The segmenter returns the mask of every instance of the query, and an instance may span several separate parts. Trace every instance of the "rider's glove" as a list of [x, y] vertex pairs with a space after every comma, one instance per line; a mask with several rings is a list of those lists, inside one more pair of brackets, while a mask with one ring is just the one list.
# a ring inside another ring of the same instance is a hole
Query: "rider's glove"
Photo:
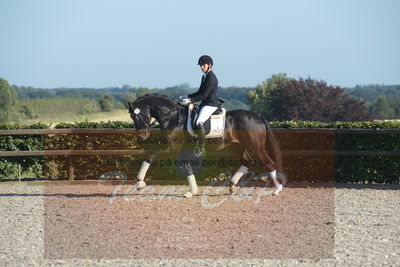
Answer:
[[180, 96], [179, 99], [179, 103], [182, 105], [186, 106], [190, 104], [191, 102], [190, 98], [188, 96], [184, 95], [182, 96]]

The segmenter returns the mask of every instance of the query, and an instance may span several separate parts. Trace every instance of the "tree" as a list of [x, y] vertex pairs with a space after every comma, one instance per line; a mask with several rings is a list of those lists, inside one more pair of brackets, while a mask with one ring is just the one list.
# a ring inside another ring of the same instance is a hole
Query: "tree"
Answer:
[[230, 86], [232, 87], [222, 88], [218, 88], [218, 97], [229, 100], [236, 100], [241, 102], [245, 104], [249, 104], [248, 98], [247, 96], [250, 90], [254, 90], [256, 88], [252, 87], [238, 87]]
[[18, 99], [14, 89], [9, 85], [8, 81], [2, 78], [0, 78], [0, 122], [7, 122], [9, 119], [9, 112], [12, 107], [16, 103], [17, 99]]
[[139, 97], [143, 96], [143, 95], [151, 93], [151, 90], [147, 88], [141, 87], [136, 90], [136, 95]]
[[396, 111], [396, 100], [393, 100], [393, 99], [386, 96], [381, 96], [374, 102], [373, 102], [369, 108], [370, 112], [374, 115], [375, 118], [380, 119], [394, 119], [398, 115]]
[[32, 119], [35, 117], [33, 114], [32, 110], [26, 105], [22, 105], [20, 111], [20, 113], [24, 114], [27, 118]]
[[110, 95], [104, 95], [99, 99], [99, 103], [101, 110], [101, 111], [105, 112], [109, 112], [113, 111], [114, 107], [114, 98]]
[[135, 93], [127, 92], [128, 93], [124, 94], [121, 100], [121, 101], [125, 108], [128, 108], [128, 102], [134, 102], [136, 99], [137, 98]]
[[271, 109], [271, 103], [273, 102], [271, 98], [271, 93], [274, 91], [279, 90], [278, 84], [287, 82], [290, 80], [284, 72], [280, 74], [274, 75], [270, 78], [266, 80], [261, 84], [256, 86], [255, 90], [250, 90], [247, 96], [250, 102], [251, 110], [264, 116], [268, 118], [272, 115], [273, 111]]
[[294, 120], [301, 121], [303, 120], [329, 122], [336, 121], [348, 121], [373, 120], [367, 109], [362, 102], [345, 93], [343, 89], [337, 86], [329, 86], [326, 82], [314, 80], [310, 78], [297, 80], [292, 78], [288, 78], [283, 74], [271, 76], [273, 77], [265, 81], [262, 85], [258, 86], [255, 91], [249, 92], [249, 98], [251, 102], [251, 109], [259, 113], [264, 116], [269, 120], [276, 120], [280, 121], [287, 120]]

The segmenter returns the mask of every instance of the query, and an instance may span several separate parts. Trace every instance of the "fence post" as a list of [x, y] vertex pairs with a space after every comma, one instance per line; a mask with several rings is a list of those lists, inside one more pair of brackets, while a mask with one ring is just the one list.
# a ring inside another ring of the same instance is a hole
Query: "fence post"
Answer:
[[74, 181], [74, 171], [75, 169], [73, 163], [73, 157], [68, 157], [68, 180], [70, 181]]
[[20, 183], [21, 180], [21, 165], [19, 164], [17, 164], [17, 178]]

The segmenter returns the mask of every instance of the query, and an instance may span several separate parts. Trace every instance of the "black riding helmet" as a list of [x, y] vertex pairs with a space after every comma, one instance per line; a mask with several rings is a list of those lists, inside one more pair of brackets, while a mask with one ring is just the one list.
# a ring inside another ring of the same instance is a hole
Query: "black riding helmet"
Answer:
[[207, 64], [213, 65], [213, 61], [211, 57], [207, 55], [204, 55], [200, 57], [198, 61], [198, 65], [202, 65]]

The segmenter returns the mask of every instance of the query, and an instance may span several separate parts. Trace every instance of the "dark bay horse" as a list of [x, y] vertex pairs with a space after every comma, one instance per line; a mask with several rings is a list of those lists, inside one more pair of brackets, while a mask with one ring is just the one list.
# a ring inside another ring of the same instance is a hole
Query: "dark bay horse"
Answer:
[[[240, 177], [247, 173], [249, 168], [255, 165], [261, 168], [262, 172], [267, 172], [276, 187], [273, 195], [277, 195], [281, 191], [286, 179], [284, 175], [282, 161], [281, 152], [279, 144], [274, 135], [266, 120], [255, 113], [244, 110], [233, 110], [226, 112], [225, 128], [224, 135], [211, 142], [206, 142], [206, 151], [219, 151], [230, 145], [235, 144], [235, 148], [240, 156], [240, 161], [242, 165], [236, 173], [230, 178], [230, 191], [232, 195]], [[187, 107], [180, 105], [178, 101], [167, 96], [155, 94], [148, 94], [138, 98], [132, 103], [128, 102], [130, 115], [135, 125], [137, 138], [142, 141], [147, 140], [151, 134], [151, 130], [150, 126], [154, 120], [160, 124], [162, 139], [168, 144], [168, 148], [152, 155], [144, 161], [137, 176], [138, 182], [134, 185], [139, 189], [145, 186], [144, 178], [151, 162], [156, 158], [165, 155], [169, 156], [173, 154], [177, 155], [182, 149], [183, 143], [176, 140], [185, 140], [188, 135], [186, 128], [186, 121], [188, 117]], [[189, 171], [186, 176], [188, 180], [190, 189], [184, 196], [189, 197], [197, 193], [197, 186], [194, 173]]]

